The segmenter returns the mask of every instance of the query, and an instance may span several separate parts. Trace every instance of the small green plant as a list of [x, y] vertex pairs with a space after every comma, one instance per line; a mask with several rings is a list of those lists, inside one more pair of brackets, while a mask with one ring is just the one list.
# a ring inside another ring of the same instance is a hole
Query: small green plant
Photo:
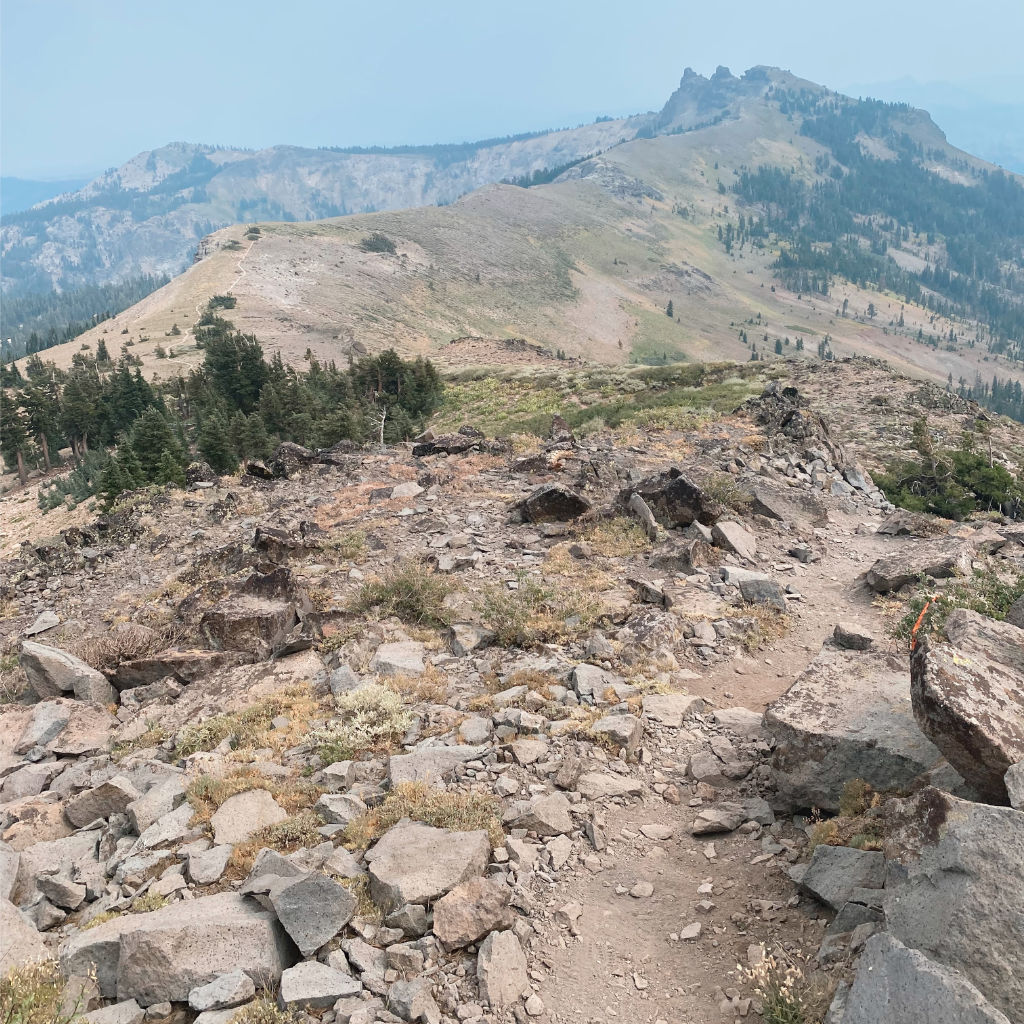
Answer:
[[279, 715], [302, 717], [312, 713], [315, 702], [311, 696], [308, 687], [299, 685], [282, 691], [272, 696], [260, 700], [238, 711], [221, 714], [185, 727], [179, 734], [177, 748], [178, 757], [186, 757], [196, 752], [212, 750], [226, 739], [230, 739], [232, 748], [237, 749], [270, 745], [268, 738], [272, 720]]
[[154, 354], [157, 359], [164, 359], [168, 358], [168, 353], [166, 349], [163, 345], [158, 343], [154, 349]]
[[260, 829], [243, 842], [233, 848], [229, 862], [230, 878], [240, 878], [248, 874], [259, 851], [265, 847], [281, 853], [290, 853], [302, 848], [308, 848], [318, 845], [324, 838], [318, 830], [323, 823], [319, 816], [311, 811], [305, 811], [283, 821]]
[[359, 559], [365, 554], [366, 536], [365, 531], [353, 530], [332, 537], [324, 544], [322, 549], [325, 553], [329, 553], [342, 560], [354, 561]]
[[384, 749], [399, 739], [409, 729], [412, 719], [404, 707], [400, 694], [388, 687], [375, 684], [370, 684], [337, 696], [335, 703], [341, 720], [309, 733], [309, 738], [323, 765], [349, 759], [367, 750]]
[[753, 500], [753, 496], [739, 484], [731, 475], [724, 473], [714, 473], [700, 481], [701, 488], [709, 498], [741, 514], [749, 513]]
[[922, 611], [924, 615], [916, 636], [942, 633], [951, 612], [957, 608], [965, 608], [997, 620], [1003, 620], [1012, 605], [1024, 595], [1024, 574], [1010, 579], [1003, 578], [990, 571], [975, 571], [972, 576], [949, 583], [943, 591], [937, 593], [934, 584], [928, 588], [923, 580], [919, 582], [917, 592], [911, 599], [904, 615], [893, 625], [892, 634], [896, 639], [908, 640]]
[[147, 892], [146, 894], [134, 900], [131, 906], [131, 913], [146, 913], [161, 909], [169, 904], [166, 897], [156, 892]]
[[364, 584], [355, 602], [354, 610], [364, 614], [375, 607], [384, 616], [396, 616], [404, 622], [417, 625], [444, 625], [450, 620], [450, 614], [444, 603], [452, 588], [448, 580], [423, 563], [415, 560], [405, 560], [378, 578]]

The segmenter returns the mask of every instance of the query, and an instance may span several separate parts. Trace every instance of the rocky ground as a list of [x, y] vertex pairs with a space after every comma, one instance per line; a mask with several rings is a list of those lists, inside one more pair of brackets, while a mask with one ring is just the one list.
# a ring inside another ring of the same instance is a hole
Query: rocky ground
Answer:
[[[309, 452], [291, 445], [232, 480], [193, 466], [189, 491], [125, 496], [110, 514], [24, 544], [2, 571], [5, 700], [0, 717], [0, 952], [4, 965], [51, 985], [57, 1021], [80, 1014], [93, 1023], [335, 1021], [665, 1021], [1019, 1021], [1024, 893], [1023, 607], [1014, 604], [1004, 623], [961, 608], [913, 651], [891, 631], [922, 584], [938, 593], [977, 572], [1008, 582], [1022, 573], [1024, 529], [999, 519], [956, 525], [891, 509], [861, 464], [864, 438], [843, 426], [853, 395], [836, 397], [832, 428], [805, 401], [775, 385], [739, 412], [695, 430], [576, 438], [556, 419], [548, 442], [523, 449], [467, 429], [394, 449]], [[781, 1015], [800, 1000], [803, 1017]]]

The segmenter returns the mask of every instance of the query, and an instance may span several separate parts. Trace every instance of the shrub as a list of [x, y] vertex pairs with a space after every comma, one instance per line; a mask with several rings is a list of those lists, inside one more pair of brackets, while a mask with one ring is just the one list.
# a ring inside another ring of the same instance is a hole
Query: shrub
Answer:
[[444, 606], [445, 599], [451, 591], [451, 586], [447, 579], [419, 561], [408, 560], [385, 572], [381, 578], [364, 583], [353, 608], [362, 614], [376, 607], [384, 617], [394, 615], [404, 622], [413, 624], [444, 625], [449, 621], [450, 614]]
[[157, 344], [154, 349], [154, 355], [159, 359], [166, 359], [168, 355], [166, 348], [161, 344]]
[[396, 247], [393, 241], [380, 231], [375, 231], [359, 241], [359, 248], [366, 252], [370, 252], [392, 254], [396, 254]]
[[229, 1019], [229, 1024], [294, 1024], [300, 1019], [293, 1011], [280, 1009], [273, 997], [264, 995], [242, 1007]]
[[251, 869], [256, 856], [261, 849], [266, 848], [283, 853], [289, 853], [304, 847], [309, 848], [320, 844], [324, 838], [318, 830], [323, 823], [318, 814], [307, 811], [277, 823], [260, 829], [243, 842], [236, 845], [232, 851], [229, 863], [231, 878], [244, 877]]
[[494, 633], [498, 645], [526, 647], [575, 635], [586, 630], [596, 618], [597, 606], [580, 588], [567, 589], [546, 585], [536, 579], [520, 573], [515, 590], [501, 584], [486, 588], [479, 611], [484, 622]]
[[81, 996], [68, 989], [57, 964], [51, 960], [12, 968], [0, 979], [0, 1020], [5, 1024], [68, 1024], [72, 1021], [78, 1019], [82, 1004]]
[[991, 572], [975, 571], [971, 577], [952, 582], [940, 593], [936, 593], [934, 586], [927, 589], [923, 581], [919, 584], [917, 593], [910, 601], [906, 613], [897, 621], [892, 631], [894, 638], [908, 640], [920, 614], [929, 605], [918, 631], [918, 636], [943, 632], [950, 613], [957, 608], [965, 608], [998, 620], [1003, 620], [1012, 604], [1024, 595], [1024, 573], [1009, 581]]
[[202, 774], [193, 779], [187, 790], [187, 798], [196, 812], [196, 818], [202, 821], [208, 820], [226, 800], [235, 795], [255, 789], [267, 790], [289, 815], [309, 809], [325, 790], [304, 779], [283, 779], [266, 776], [251, 768], [240, 769], [225, 776]]
[[370, 684], [337, 696], [335, 701], [341, 720], [311, 732], [309, 738], [324, 765], [349, 759], [367, 750], [386, 748], [402, 736], [410, 726], [412, 719], [403, 706], [402, 698], [395, 690], [376, 684]]
[[434, 788], [422, 782], [400, 783], [380, 805], [369, 810], [346, 827], [342, 837], [345, 845], [351, 848], [364, 849], [405, 817], [436, 827], [456, 831], [486, 830], [494, 847], [504, 844], [505, 837], [500, 825], [500, 806], [495, 797], [487, 793], [447, 791]]
[[731, 475], [724, 473], [714, 473], [700, 481], [700, 487], [709, 498], [741, 514], [749, 513], [753, 500], [753, 496], [739, 484]]
[[763, 1004], [762, 1017], [766, 1024], [810, 1024], [815, 1018], [811, 1016], [812, 1011], [806, 993], [806, 984], [802, 970], [796, 965], [785, 966], [773, 955], [764, 955], [760, 963], [744, 972], [753, 985], [755, 991]]

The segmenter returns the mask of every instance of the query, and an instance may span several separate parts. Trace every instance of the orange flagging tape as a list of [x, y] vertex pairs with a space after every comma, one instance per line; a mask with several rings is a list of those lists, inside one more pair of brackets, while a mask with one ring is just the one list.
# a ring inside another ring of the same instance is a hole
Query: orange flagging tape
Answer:
[[916, 650], [917, 640], [917, 634], [922, 624], [926, 614], [934, 598], [927, 600], [921, 611], [912, 629], [910, 636], [911, 641], [910, 646], [911, 651]]

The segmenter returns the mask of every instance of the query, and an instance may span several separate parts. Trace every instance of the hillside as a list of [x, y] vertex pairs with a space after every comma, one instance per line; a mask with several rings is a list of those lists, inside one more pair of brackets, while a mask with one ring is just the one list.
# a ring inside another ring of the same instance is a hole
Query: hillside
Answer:
[[[102, 336], [115, 360], [123, 337], [151, 373], [163, 378], [201, 359], [188, 330], [211, 295], [229, 292], [238, 300], [231, 320], [294, 363], [309, 350], [322, 360], [390, 346], [464, 366], [468, 338], [521, 338], [547, 352], [607, 363], [851, 354], [885, 357], [901, 370], [971, 388], [981, 379], [1019, 380], [1024, 317], [1021, 299], [1024, 192], [1016, 180], [950, 146], [924, 111], [850, 100], [774, 69], [754, 68], [739, 79], [722, 69], [708, 80], [688, 71], [676, 92], [638, 138], [571, 167], [554, 182], [533, 187], [490, 185], [445, 206], [356, 215], [305, 223], [262, 223], [257, 232], [227, 227], [202, 240], [197, 263], [160, 291], [71, 344], [47, 353], [62, 366]], [[375, 231], [394, 241], [397, 253], [366, 252], [358, 244]], [[158, 346], [173, 357], [156, 362]]]
[[241, 221], [273, 220], [302, 221], [357, 212], [447, 203], [484, 184], [544, 172], [598, 152], [634, 136], [643, 119], [606, 120], [573, 129], [462, 144], [384, 149], [308, 149], [281, 145], [257, 152], [178, 142], [137, 156], [75, 191], [2, 219], [3, 293], [10, 295], [122, 282], [141, 275], [177, 274], [187, 265], [201, 237], [218, 228]]

